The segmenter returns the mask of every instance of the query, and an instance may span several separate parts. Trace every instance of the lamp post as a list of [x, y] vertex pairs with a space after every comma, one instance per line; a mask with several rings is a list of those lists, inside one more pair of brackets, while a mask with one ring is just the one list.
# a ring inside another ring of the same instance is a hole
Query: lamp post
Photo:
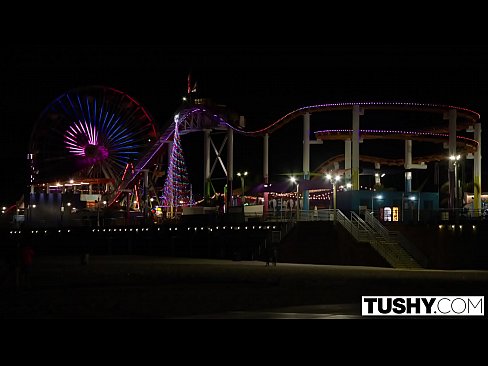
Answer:
[[377, 200], [382, 200], [383, 198], [383, 196], [381, 195], [377, 195], [379, 196], [374, 197], [374, 192], [372, 192], [371, 201], [372, 206], [372, 210], [371, 214], [372, 214], [374, 218], [374, 198], [379, 199]]
[[97, 227], [100, 227], [100, 200], [98, 200], [96, 201], [97, 207]]
[[105, 226], [106, 211], [107, 205], [108, 202], [105, 199], [103, 202], [104, 215], [103, 218], [103, 225], [101, 226]]
[[420, 198], [421, 200], [420, 195], [420, 190], [418, 193], [418, 206], [417, 217], [417, 221], [420, 222]]
[[36, 204], [29, 204], [28, 209], [28, 223], [31, 224], [32, 224], [33, 209], [35, 209], [37, 207]]
[[403, 224], [404, 220], [404, 204], [405, 206], [404, 201], [405, 195], [402, 191], [402, 201], [401, 206], [402, 204], [401, 209], [401, 221]]
[[240, 172], [237, 173], [237, 176], [240, 177], [241, 183], [242, 199], [242, 203], [244, 203], [245, 197], [244, 199], [245, 186], [244, 181], [244, 177], [248, 175], [248, 172], [246, 171], [242, 173]]
[[296, 183], [297, 187], [296, 194], [297, 198], [296, 209], [297, 213], [296, 214], [297, 222], [299, 218], [299, 183], [295, 177], [291, 177], [290, 179], [292, 183]]
[[[458, 204], [458, 187], [457, 170], [458, 162], [461, 158], [461, 155], [452, 155], [448, 157], [450, 161], [453, 162], [454, 170], [454, 181], [453, 188], [454, 192], [450, 191], [450, 203], [451, 209], [456, 209]], [[451, 175], [449, 178], [451, 179]]]
[[420, 190], [418, 193], [418, 197], [414, 196], [411, 196], [410, 199], [412, 201], [417, 201], [417, 221], [420, 222]]
[[340, 181], [341, 177], [340, 175], [336, 175], [333, 179], [331, 174], [327, 174], [326, 177], [326, 179], [330, 181], [332, 183], [333, 187], [333, 198], [334, 220], [334, 224], [336, 223], [337, 213], [337, 193], [336, 184]]

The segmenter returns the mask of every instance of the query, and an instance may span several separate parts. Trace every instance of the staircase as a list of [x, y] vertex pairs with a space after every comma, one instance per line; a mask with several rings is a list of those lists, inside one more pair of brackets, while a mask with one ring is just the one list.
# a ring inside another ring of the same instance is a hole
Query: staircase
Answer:
[[386, 228], [368, 212], [366, 214], [366, 221], [364, 220], [354, 212], [351, 212], [351, 219], [347, 218], [340, 210], [337, 210], [337, 221], [359, 242], [367, 242], [394, 268], [408, 268], [415, 269], [422, 268], [421, 263], [425, 266], [426, 262], [425, 257], [399, 233], [390, 231]]
[[[378, 236], [380, 242], [385, 243], [386, 247], [392, 252], [397, 261], [398, 266], [393, 265], [389, 260], [389, 263], [395, 268], [425, 268], [427, 265], [427, 258], [411, 243], [398, 231], [389, 231], [380, 221], [375, 218], [371, 212], [366, 211], [365, 216], [365, 220], [366, 222]], [[377, 251], [388, 260], [378, 249]], [[356, 213], [351, 213], [353, 214], [357, 216]]]

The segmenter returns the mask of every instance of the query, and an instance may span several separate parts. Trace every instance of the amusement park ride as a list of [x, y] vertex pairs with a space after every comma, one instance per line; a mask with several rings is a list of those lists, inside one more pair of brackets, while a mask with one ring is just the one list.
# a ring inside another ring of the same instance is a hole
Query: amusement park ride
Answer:
[[[131, 212], [136, 212], [144, 220], [157, 215], [174, 218], [178, 210], [196, 204], [184, 161], [181, 136], [193, 132], [203, 132], [204, 203], [213, 195], [211, 180], [217, 167], [221, 168], [227, 179], [227, 192], [223, 194], [225, 211], [232, 205], [234, 168], [233, 163], [234, 133], [263, 138], [263, 184], [269, 184], [269, 136], [290, 122], [299, 118], [303, 118], [303, 181], [310, 180], [310, 146], [328, 140], [344, 140], [344, 153], [319, 166], [320, 174], [325, 174], [331, 164], [344, 162], [345, 184], [350, 184], [353, 191], [359, 191], [359, 160], [385, 165], [402, 165], [405, 170], [405, 192], [411, 191], [412, 169], [427, 169], [426, 163], [460, 155], [474, 159], [474, 212], [481, 209], [481, 127], [479, 114], [468, 109], [451, 106], [413, 103], [340, 103], [309, 106], [291, 112], [264, 128], [254, 131], [246, 131], [242, 117], [221, 107], [213, 105], [206, 99], [194, 99], [191, 90], [181, 106], [166, 125], [158, 126], [144, 107], [130, 96], [116, 89], [100, 86], [92, 86], [68, 91], [56, 99], [43, 111], [32, 132], [28, 157], [28, 191], [25, 195], [24, 204], [27, 222], [43, 219], [51, 213], [54, 220], [83, 211], [100, 215], [100, 210], [117, 209], [123, 213], [123, 220], [128, 220]], [[444, 126], [419, 130], [360, 129], [360, 117], [369, 110], [428, 113], [442, 125], [447, 120]], [[369, 139], [405, 140], [405, 159], [399, 159], [359, 156], [359, 143]], [[321, 130], [314, 133], [317, 140], [311, 140], [310, 121], [312, 114], [333, 111], [352, 112], [352, 129]], [[440, 144], [449, 152], [420, 157], [412, 157], [412, 141]], [[456, 159], [449, 161], [450, 208], [456, 208], [455, 194], [457, 190]], [[309, 191], [303, 190], [303, 210], [309, 210]], [[211, 135], [217, 132], [226, 135], [219, 147]], [[456, 135], [460, 131], [474, 132], [473, 138]], [[263, 196], [266, 211], [268, 193]]]

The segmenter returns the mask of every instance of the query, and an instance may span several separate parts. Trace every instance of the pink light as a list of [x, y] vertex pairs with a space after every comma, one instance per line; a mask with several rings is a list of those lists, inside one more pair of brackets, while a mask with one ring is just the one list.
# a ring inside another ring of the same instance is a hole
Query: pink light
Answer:
[[[78, 121], [72, 124], [65, 134], [65, 143], [68, 150], [75, 155], [80, 156], [86, 156], [86, 150], [87, 146], [98, 146], [98, 132], [94, 126], [85, 121]], [[108, 152], [105, 147], [100, 147], [100, 156], [105, 158], [108, 156]]]

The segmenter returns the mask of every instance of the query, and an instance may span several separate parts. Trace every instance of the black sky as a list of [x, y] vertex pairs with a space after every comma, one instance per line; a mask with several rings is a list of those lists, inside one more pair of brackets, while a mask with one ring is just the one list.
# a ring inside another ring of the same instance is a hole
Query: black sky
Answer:
[[[122, 90], [142, 103], [160, 124], [166, 122], [179, 105], [186, 90], [186, 79], [189, 71], [198, 84], [199, 94], [227, 105], [246, 117], [248, 128], [264, 126], [297, 107], [318, 103], [346, 101], [411, 101], [453, 104], [473, 109], [486, 116], [488, 95], [488, 46], [464, 45], [432, 45], [410, 46], [378, 45], [288, 45], [232, 46], [200, 45], [164, 45], [16, 46], [4, 47], [0, 55], [1, 77], [0, 117], [2, 125], [0, 158], [2, 173], [0, 188], [0, 203], [15, 201], [23, 191], [24, 160], [32, 127], [40, 113], [54, 98], [73, 88], [89, 85], [107, 85]], [[270, 170], [275, 173], [284, 173], [284, 162], [294, 171], [301, 170], [300, 139], [297, 135], [302, 129], [297, 125], [286, 128], [273, 139]], [[251, 170], [259, 181], [261, 172], [260, 142], [239, 139], [240, 146], [236, 146], [236, 167]], [[193, 137], [186, 142], [188, 154], [200, 154], [197, 138]], [[319, 129], [323, 121], [312, 119], [312, 129]], [[330, 152], [321, 150], [312, 165]], [[201, 170], [195, 162], [189, 161], [190, 168]]]

